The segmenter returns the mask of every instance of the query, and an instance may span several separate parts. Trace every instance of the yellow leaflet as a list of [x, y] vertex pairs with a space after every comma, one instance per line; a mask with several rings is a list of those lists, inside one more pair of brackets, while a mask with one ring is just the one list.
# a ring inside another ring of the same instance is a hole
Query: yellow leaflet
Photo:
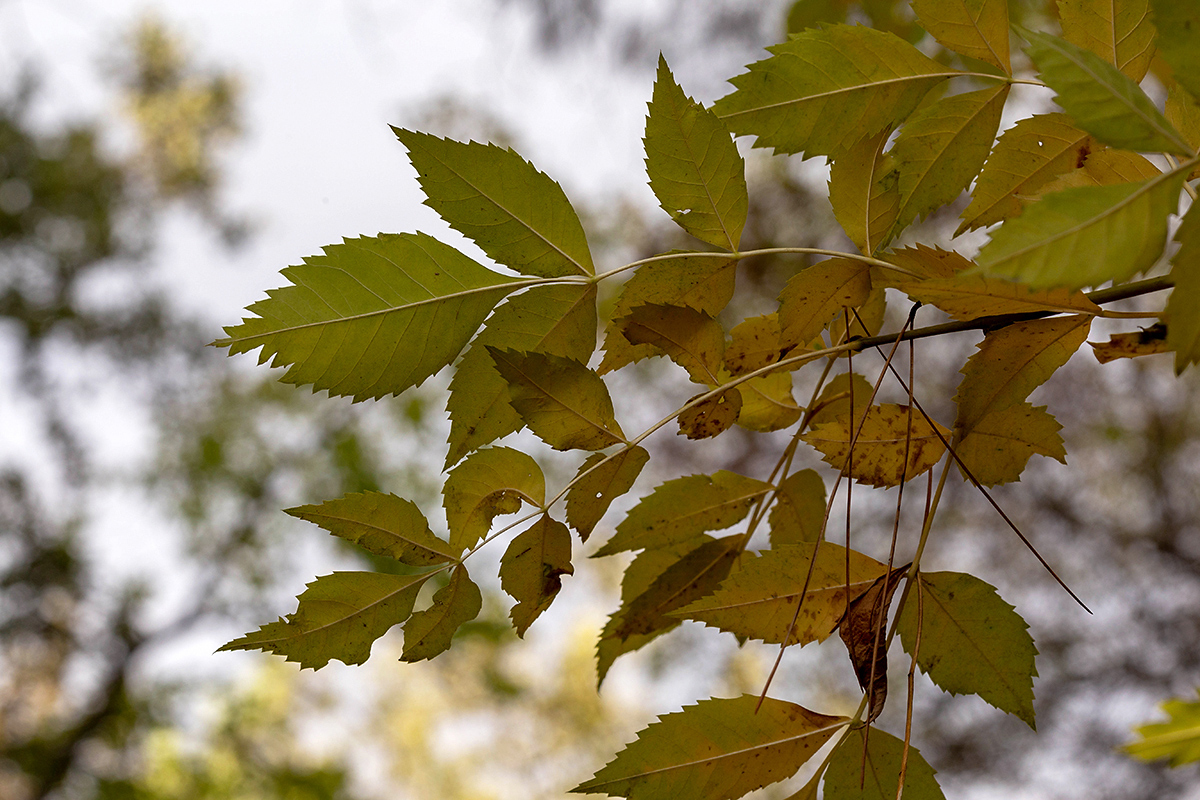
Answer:
[[1149, 0], [1058, 0], [1058, 9], [1064, 39], [1094, 53], [1115, 66], [1134, 82], [1140, 82], [1147, 72], [1154, 53], [1155, 28], [1150, 19]]
[[832, 319], [846, 307], [854, 308], [866, 302], [871, 288], [870, 272], [867, 265], [849, 259], [833, 258], [818, 263], [803, 270], [790, 279], [781, 293], [779, 315], [782, 341], [785, 346], [804, 345], [815, 339]]
[[834, 215], [846, 234], [863, 254], [872, 255], [888, 241], [893, 230], [899, 208], [900, 197], [898, 179], [892, 156], [882, 150], [894, 129], [889, 127], [856, 143], [843, 155], [836, 157], [830, 165], [829, 198]]
[[1031, 456], [1036, 454], [1056, 459], [1062, 463], [1066, 463], [1066, 452], [1060, 435], [1061, 425], [1042, 407], [1035, 407], [1026, 401], [999, 411], [988, 413], [955, 445], [955, 452], [977, 480], [986, 487], [1017, 481]]
[[1166, 340], [1167, 328], [1160, 323], [1139, 331], [1113, 334], [1107, 342], [1089, 342], [1098, 361], [1103, 363], [1122, 358], [1130, 358], [1171, 352]]
[[457, 553], [449, 544], [436, 537], [429, 528], [426, 518], [414, 503], [391, 494], [368, 491], [349, 495], [317, 505], [307, 505], [286, 509], [285, 513], [316, 524], [338, 537], [353, 543], [373, 554], [394, 559], [411, 566], [431, 566], [455, 560]]
[[838, 745], [830, 759], [826, 774], [824, 797], [828, 800], [895, 800], [899, 791], [899, 777], [903, 760], [907, 756], [903, 796], [912, 800], [946, 800], [935, 778], [936, 772], [921, 755], [918, 749], [910, 745], [906, 750], [902, 740], [878, 728], [871, 727], [867, 736], [867, 728], [859, 728], [848, 733]]
[[517, 634], [522, 637], [530, 625], [551, 603], [561, 588], [561, 576], [573, 574], [570, 533], [565, 525], [543, 514], [530, 528], [515, 537], [501, 559], [499, 573], [502, 589], [517, 601], [510, 613]]
[[[690, 439], [712, 438], [729, 429], [738, 418], [743, 405], [742, 396], [738, 387], [732, 387], [685, 410], [678, 415], [679, 433]], [[702, 395], [695, 395], [690, 401]]]
[[[1193, 149], [1200, 150], [1200, 105], [1184, 90], [1176, 83], [1171, 83], [1168, 90], [1164, 113], [1169, 122], [1178, 130], [1185, 140]], [[1188, 181], [1200, 177], [1200, 167], [1196, 167], [1188, 176]]]
[[1162, 703], [1160, 707], [1169, 717], [1169, 721], [1141, 725], [1136, 730], [1139, 740], [1123, 746], [1122, 750], [1135, 757], [1145, 761], [1168, 759], [1171, 766], [1176, 767], [1200, 760], [1200, 701], [1194, 700], [1173, 699]]
[[1009, 25], [1007, 0], [913, 0], [912, 7], [922, 26], [944, 46], [959, 53], [995, 65], [1007, 74], [1012, 75], [1009, 57]]
[[1143, 181], [1160, 175], [1161, 171], [1142, 155], [1133, 152], [1106, 147], [1097, 143], [1096, 149], [1086, 157], [1081, 167], [1068, 171], [1042, 186], [1035, 194], [1020, 198], [1026, 203], [1050, 193], [1079, 186], [1098, 186]]
[[832, 422], [840, 416], [848, 416], [852, 405], [857, 418], [861, 418], [864, 413], [872, 394], [872, 384], [860, 375], [843, 373], [835, 377], [826, 383], [813, 408], [809, 426], [813, 428], [821, 424]]
[[850, 335], [846, 336], [846, 314], [837, 314], [827, 327], [831, 342], [841, 342], [848, 341], [850, 337], [863, 337], [874, 336], [880, 333], [886, 314], [886, 293], [883, 287], [872, 287], [863, 303], [849, 315], [850, 323]]
[[643, 305], [635, 308], [627, 315], [615, 320], [614, 325], [632, 345], [652, 345], [655, 354], [664, 353], [680, 366], [686, 369], [692, 382], [715, 385], [725, 349], [725, 334], [720, 325], [709, 316], [693, 308], [663, 305]]
[[769, 516], [770, 540], [773, 548], [784, 545], [814, 542], [820, 538], [826, 507], [826, 495], [824, 482], [816, 470], [806, 469], [790, 475], [780, 484], [774, 505]]
[[782, 345], [778, 312], [745, 319], [730, 331], [731, 341], [725, 349], [725, 366], [731, 375], [736, 376], [751, 372], [776, 362], [791, 351]]
[[783, 429], [795, 423], [800, 417], [802, 410], [797, 404], [792, 394], [793, 384], [791, 373], [775, 373], [754, 378], [741, 384], [736, 388], [741, 392], [742, 403], [740, 412], [737, 418], [737, 424], [746, 429], [763, 432]]
[[836, 469], [844, 469], [849, 454], [849, 476], [862, 483], [874, 486], [894, 486], [905, 480], [910, 480], [934, 466], [946, 451], [942, 440], [949, 441], [951, 432], [938, 424], [936, 431], [919, 412], [906, 406], [885, 404], [871, 407], [862, 424], [851, 452], [852, 431], [848, 414], [818, 426], [801, 438], [822, 453], [824, 460]]

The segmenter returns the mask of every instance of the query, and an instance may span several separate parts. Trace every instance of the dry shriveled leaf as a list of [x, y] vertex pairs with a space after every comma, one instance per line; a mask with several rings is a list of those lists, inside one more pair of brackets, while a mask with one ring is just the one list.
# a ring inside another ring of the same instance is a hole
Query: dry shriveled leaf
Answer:
[[457, 553], [450, 544], [433, 535], [425, 517], [415, 504], [390, 494], [369, 491], [349, 495], [317, 505], [307, 505], [286, 509], [285, 513], [316, 524], [338, 537], [356, 544], [372, 554], [392, 558], [411, 566], [422, 567], [446, 563], [456, 559]]
[[911, 480], [936, 465], [945, 453], [945, 441], [949, 441], [952, 432], [939, 425], [936, 430], [919, 412], [898, 404], [882, 404], [870, 408], [855, 437], [849, 414], [815, 427], [808, 433], [802, 436], [803, 440], [821, 452], [824, 460], [836, 469], [845, 470], [850, 477], [864, 484], [875, 486], [894, 486], [905, 480]]
[[864, 592], [853, 600], [838, 626], [839, 634], [846, 646], [860, 686], [868, 696], [867, 723], [872, 722], [882, 713], [886, 699], [888, 686], [887, 671], [886, 624], [892, 598], [904, 575], [911, 565], [903, 565], [879, 578]]
[[1089, 342], [1099, 363], [1106, 363], [1118, 359], [1160, 354], [1171, 352], [1167, 342], [1167, 329], [1165, 325], [1156, 324], [1148, 328], [1133, 332], [1113, 334], [1107, 342]]
[[543, 513], [531, 527], [514, 538], [501, 559], [499, 574], [502, 588], [517, 601], [509, 613], [517, 633], [521, 638], [535, 619], [549, 607], [561, 588], [561, 577], [575, 572], [571, 563], [571, 535], [565, 525]]
[[[842, 546], [822, 541], [818, 547], [814, 544], [779, 545], [755, 558], [746, 553], [716, 592], [672, 613], [675, 617], [694, 620], [733, 634], [774, 644], [782, 644], [789, 628], [793, 631], [788, 644], [804, 644], [827, 639], [837, 627], [851, 602], [868, 589], [887, 570], [885, 565], [854, 550], [849, 553], [849, 586], [847, 582], [847, 551]], [[815, 548], [817, 560], [798, 617], [796, 611]]]
[[725, 333], [719, 324], [705, 313], [689, 307], [649, 304], [636, 307], [628, 314], [614, 321], [615, 326], [632, 345], [651, 345], [654, 355], [664, 353], [687, 371], [691, 380], [696, 383], [715, 384], [725, 352]]
[[[591, 453], [581, 465], [578, 474], [583, 476], [568, 491], [566, 498], [566, 516], [568, 524], [577, 531], [582, 541], [586, 541], [595, 527], [614, 500], [628, 492], [649, 459], [649, 453], [639, 446], [623, 449], [609, 458], [599, 453]], [[605, 462], [592, 470], [599, 461]]]
[[430, 608], [414, 613], [404, 625], [404, 644], [400, 661], [413, 662], [432, 658], [449, 649], [454, 635], [462, 625], [475, 619], [482, 607], [482, 596], [478, 587], [470, 578], [464, 565], [459, 564], [455, 568], [448, 583], [434, 594]]
[[[738, 387], [731, 387], [720, 393], [682, 411], [678, 416], [679, 434], [694, 440], [714, 437], [728, 430], [738, 419], [743, 405], [742, 394]], [[689, 399], [689, 403], [704, 394]]]
[[643, 798], [688, 798], [692, 800], [732, 800], [750, 791], [790, 777], [839, 729], [849, 722], [845, 717], [826, 716], [785, 701], [766, 698], [758, 709], [758, 698], [750, 694], [730, 699], [713, 698], [664, 716], [639, 733], [637, 740], [620, 752], [615, 759], [572, 792], [609, 794], [639, 800]]
[[518, 512], [524, 500], [538, 507], [545, 503], [545, 480], [541, 469], [531, 457], [522, 452], [504, 447], [493, 447], [474, 452], [449, 473], [443, 489], [443, 504], [445, 508], [452, 549], [458, 553], [475, 546], [489, 531], [494, 517]]

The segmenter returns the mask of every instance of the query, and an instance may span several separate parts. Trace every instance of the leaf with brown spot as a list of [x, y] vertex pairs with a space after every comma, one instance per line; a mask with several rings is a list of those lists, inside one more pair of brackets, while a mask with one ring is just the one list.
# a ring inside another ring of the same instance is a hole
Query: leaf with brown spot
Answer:
[[1098, 361], [1103, 364], [1121, 358], [1131, 358], [1172, 352], [1166, 341], [1167, 327], [1160, 323], [1135, 332], [1113, 334], [1107, 342], [1089, 342]]
[[829, 322], [846, 307], [855, 308], [866, 302], [871, 288], [870, 268], [861, 262], [842, 258], [832, 258], [818, 263], [801, 271], [791, 278], [781, 292], [779, 316], [783, 346], [806, 345], [818, 336]]
[[879, 578], [852, 602], [838, 625], [839, 634], [846, 646], [860, 686], [868, 695], [868, 723], [874, 721], [882, 711], [886, 700], [887, 688], [886, 621], [892, 598], [904, 574], [911, 565], [904, 565]]
[[522, 636], [535, 619], [549, 606], [561, 588], [561, 576], [573, 574], [570, 533], [565, 525], [543, 513], [530, 528], [515, 537], [501, 559], [499, 574], [502, 589], [518, 601], [509, 613], [518, 636]]
[[954, 448], [959, 459], [982, 485], [989, 486], [1017, 481], [1030, 458], [1036, 454], [1056, 459], [1066, 464], [1066, 453], [1060, 433], [1061, 425], [1049, 414], [1044, 406], [1034, 407], [1028, 401], [985, 415]]
[[[742, 408], [742, 395], [737, 387], [731, 387], [722, 392], [681, 412], [678, 417], [679, 433], [693, 440], [715, 437], [729, 429], [736, 421]], [[689, 402], [701, 396], [696, 394]]]
[[814, 410], [809, 421], [810, 429], [822, 424], [832, 422], [840, 416], [849, 416], [852, 398], [856, 418], [861, 419], [872, 395], [872, 384], [857, 373], [842, 373], [829, 380], [813, 405]]
[[936, 465], [945, 453], [945, 441], [949, 441], [952, 432], [936, 423], [940, 436], [922, 414], [896, 403], [871, 406], [855, 438], [848, 414], [816, 427], [801, 438], [822, 453], [823, 459], [836, 469], [843, 470], [850, 455], [849, 476], [863, 484], [874, 486], [896, 486], [903, 480], [910, 480]]
[[708, 315], [689, 307], [661, 305], [641, 305], [614, 323], [630, 343], [636, 345], [651, 345], [687, 371], [691, 380], [696, 383], [715, 384], [725, 350], [725, 335], [720, 325]]
[[725, 367], [732, 376], [739, 376], [760, 369], [776, 362], [793, 351], [793, 347], [784, 347], [782, 343], [778, 313], [772, 313], [745, 319], [730, 331], [731, 341], [725, 349]]

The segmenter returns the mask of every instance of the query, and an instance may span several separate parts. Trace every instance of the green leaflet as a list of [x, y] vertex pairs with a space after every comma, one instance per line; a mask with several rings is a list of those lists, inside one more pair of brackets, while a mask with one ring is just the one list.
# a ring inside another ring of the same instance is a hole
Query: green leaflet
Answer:
[[[675, 258], [643, 264], [624, 285], [610, 315], [612, 321], [629, 314], [638, 306], [652, 304], [689, 307], [715, 318], [732, 297], [735, 288], [736, 260], [701, 256]], [[621, 368], [638, 360], [660, 354], [652, 345], [632, 345], [613, 322], [607, 329], [604, 344], [605, 355], [598, 369], [601, 374]]]
[[824, 481], [818, 473], [811, 468], [790, 474], [779, 486], [775, 504], [770, 513], [769, 521], [771, 548], [778, 548], [783, 545], [815, 542], [820, 538], [826, 509], [826, 494]]
[[493, 447], [474, 452], [448, 474], [443, 490], [443, 497], [452, 548], [459, 553], [476, 545], [489, 531], [494, 517], [518, 512], [523, 501], [541, 507], [545, 501], [545, 480], [541, 469], [531, 457], [522, 452], [504, 447]]
[[1175, 371], [1180, 374], [1189, 364], [1200, 361], [1200, 206], [1193, 202], [1174, 237], [1181, 245], [1172, 260], [1171, 276], [1174, 286], [1166, 307], [1166, 316], [1168, 320], [1168, 345], [1175, 353]]
[[959, 53], [992, 64], [1011, 76], [1009, 45], [1009, 20], [1007, 0], [913, 0], [912, 7], [921, 25], [944, 46]]
[[1042, 33], [1021, 31], [1030, 44], [1028, 52], [1040, 71], [1043, 79], [1057, 94], [1056, 100], [1077, 125], [1100, 141], [1118, 148], [1143, 152], [1156, 151], [1192, 155], [1191, 149], [1140, 88], [1114, 66], [1094, 54], [1060, 38]]
[[1170, 718], [1168, 722], [1145, 724], [1135, 730], [1141, 739], [1121, 747], [1126, 753], [1145, 761], [1168, 759], [1171, 766], [1176, 767], [1200, 760], [1200, 700], [1186, 701], [1179, 698], [1163, 702], [1161, 708]]
[[409, 617], [421, 586], [431, 573], [400, 575], [369, 572], [336, 572], [315, 579], [298, 598], [299, 604], [297, 611], [222, 646], [218, 651], [257, 650], [284, 656], [286, 660], [298, 662], [302, 668], [320, 669], [333, 658], [349, 665], [363, 664], [368, 659], [373, 642], [394, 626]]
[[559, 185], [512, 150], [474, 142], [463, 143], [393, 127], [393, 131], [406, 147], [430, 206], [453, 228], [472, 240], [493, 260], [524, 274], [548, 277], [594, 274], [594, 267], [584, 231], [575, 212]]
[[737, 250], [749, 205], [744, 173], [744, 163], [728, 131], [716, 115], [686, 95], [674, 79], [664, 58], [660, 55], [657, 77], [647, 119], [645, 136], [646, 166], [650, 185], [664, 210], [686, 231], [702, 241], [733, 251]]
[[[747, 553], [716, 592], [672, 613], [674, 617], [695, 620], [742, 637], [781, 645], [788, 631], [792, 632], [789, 645], [824, 641], [834, 631], [853, 600], [867, 590], [886, 570], [886, 565], [860, 553], [822, 540], [818, 546], [811, 544], [782, 545], [762, 552], [756, 559]], [[798, 616], [797, 609], [815, 548], [816, 561]]]
[[950, 96], [919, 110], [902, 128], [891, 151], [898, 172], [900, 203], [896, 224], [901, 230], [915, 219], [956, 199], [979, 172], [988, 156], [1009, 91], [1007, 83], [992, 88]]
[[1117, 68], [1134, 82], [1140, 82], [1147, 72], [1155, 50], [1155, 26], [1151, 23], [1148, 0], [1107, 0], [1100, 2], [1093, 0], [1057, 0], [1058, 11], [1065, 40], [1094, 53]]
[[561, 575], [572, 574], [570, 533], [565, 525], [543, 513], [532, 526], [514, 538], [501, 559], [499, 575], [502, 588], [517, 601], [509, 613], [517, 633], [521, 638], [535, 619], [549, 607], [561, 588]]
[[982, 274], [1018, 280], [1035, 288], [1061, 286], [1076, 288], [1123, 280], [1150, 267], [1161, 255], [1166, 238], [1168, 215], [1175, 211], [1184, 177], [1193, 162], [1188, 162], [1184, 167], [1140, 183], [1074, 188], [1049, 194], [997, 229], [976, 259]]
[[525, 353], [488, 347], [498, 372], [509, 384], [509, 401], [525, 423], [536, 435], [557, 450], [579, 449], [596, 450], [625, 442], [624, 435], [615, 418], [611, 398], [602, 379], [578, 361], [539, 353]]
[[629, 550], [669, 547], [706, 531], [722, 530], [742, 520], [748, 513], [752, 503], [773, 488], [767, 483], [721, 469], [712, 476], [692, 475], [665, 482], [640, 501], [617, 527], [615, 534], [594, 556], [606, 556]]
[[389, 494], [369, 491], [344, 497], [317, 505], [306, 505], [284, 510], [288, 514], [316, 524], [334, 535], [351, 542], [376, 555], [392, 558], [411, 566], [431, 566], [456, 560], [456, 554], [450, 544], [436, 537], [430, 529], [427, 520], [414, 503]]
[[863, 254], [872, 255], [887, 243], [895, 228], [900, 199], [897, 171], [891, 153], [883, 151], [893, 129], [889, 126], [851, 146], [845, 153], [832, 160], [828, 186], [830, 203], [835, 217], [849, 238]]
[[736, 90], [714, 104], [713, 109], [737, 135], [756, 135], [756, 147], [772, 147], [778, 153], [802, 153], [805, 158], [817, 155], [835, 156], [855, 143], [905, 119], [934, 85], [955, 74], [892, 34], [861, 26], [834, 25], [823, 29], [805, 30], [788, 41], [769, 47], [772, 57], [749, 66], [749, 71], [730, 79]]
[[791, 776], [839, 729], [849, 722], [846, 718], [819, 714], [792, 703], [766, 697], [759, 708], [757, 696], [745, 695], [733, 699], [712, 698], [662, 717], [638, 734], [638, 739], [619, 753], [615, 759], [572, 792], [609, 794], [639, 800], [643, 798], [687, 798], [691, 800], [731, 800], [751, 791]]
[[[830, 759], [825, 777], [824, 792], [825, 800], [893, 800], [897, 797], [900, 771], [904, 753], [904, 741], [877, 728], [871, 728], [868, 736], [861, 728], [849, 732], [838, 744]], [[918, 749], [909, 745], [903, 797], [907, 800], [946, 800], [935, 778], [936, 772], [921, 755]]]
[[566, 493], [566, 516], [568, 524], [578, 532], [582, 541], [586, 541], [613, 501], [629, 491], [649, 459], [649, 453], [639, 446], [632, 446], [609, 456], [598, 453], [589, 454], [579, 469], [578, 475], [582, 475]]
[[496, 370], [486, 346], [508, 348], [525, 352], [542, 352], [586, 363], [596, 347], [596, 285], [565, 284], [534, 287], [509, 298], [497, 308], [456, 367], [447, 404], [451, 425], [446, 463], [450, 467], [468, 453], [520, 429], [524, 423], [509, 403], [509, 385]]
[[303, 265], [285, 268], [282, 273], [294, 285], [269, 291], [267, 299], [254, 303], [246, 309], [258, 316], [224, 329], [228, 336], [212, 343], [233, 355], [260, 348], [259, 363], [290, 367], [280, 380], [362, 400], [398, 393], [418, 384], [452, 362], [494, 306], [505, 295], [524, 285], [488, 270], [447, 245], [420, 233], [351, 239], [324, 248], [324, 255], [306, 258]]
[[1037, 651], [1024, 620], [999, 595], [993, 586], [969, 574], [953, 572], [920, 573], [919, 580], [920, 597], [910, 597], [901, 612], [898, 629], [905, 651], [912, 655], [917, 646], [918, 616], [920, 621], [920, 638], [916, 656], [918, 666], [942, 689], [953, 694], [976, 694], [993, 706], [1016, 716], [1034, 728], [1033, 679], [1037, 674], [1034, 662]]
[[691, 381], [715, 386], [725, 351], [725, 334], [721, 326], [708, 315], [689, 307], [647, 304], [638, 306], [627, 315], [614, 320], [614, 325], [632, 345], [649, 345], [662, 352], [687, 371]]
[[1150, 0], [1158, 35], [1157, 40], [1158, 50], [1166, 62], [1171, 66], [1175, 80], [1195, 98], [1200, 98], [1200, 4], [1195, 0]]
[[429, 608], [415, 613], [409, 618], [404, 627], [404, 644], [400, 661], [413, 662], [432, 658], [449, 649], [456, 631], [465, 623], [475, 619], [482, 607], [482, 596], [478, 587], [469, 577], [464, 565], [459, 564], [455, 568], [448, 583], [435, 593]]

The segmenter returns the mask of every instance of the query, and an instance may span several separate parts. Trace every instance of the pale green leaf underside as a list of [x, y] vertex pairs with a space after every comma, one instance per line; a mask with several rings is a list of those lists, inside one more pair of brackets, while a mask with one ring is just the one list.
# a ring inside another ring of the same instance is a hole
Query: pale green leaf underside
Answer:
[[431, 566], [452, 561], [456, 556], [449, 543], [437, 538], [429, 528], [426, 518], [413, 503], [390, 494], [369, 491], [350, 495], [318, 505], [305, 505], [285, 510], [288, 514], [316, 524], [334, 535], [351, 542], [376, 555], [392, 558], [412, 566]]
[[955, 74], [894, 35], [862, 26], [835, 25], [822, 29], [806, 30], [788, 41], [768, 48], [772, 56], [749, 66], [749, 71], [731, 79], [736, 91], [715, 102], [713, 109], [737, 135], [755, 135], [757, 147], [773, 147], [777, 153], [802, 153], [806, 156], [838, 154], [862, 139], [905, 119], [934, 85]]
[[1028, 51], [1040, 70], [1043, 79], [1057, 94], [1057, 101], [1078, 126], [1105, 144], [1122, 149], [1145, 152], [1161, 151], [1191, 156], [1191, 148], [1137, 85], [1114, 66], [1094, 54], [1060, 38], [1043, 33], [1022, 32], [1030, 42]]
[[976, 259], [984, 274], [1017, 280], [1036, 288], [1059, 286], [1077, 288], [1124, 280], [1152, 266], [1161, 254], [1166, 239], [1168, 214], [1175, 212], [1185, 172], [1177, 169], [1146, 181], [1130, 184], [1074, 188], [1051, 193], [999, 227]]
[[664, 59], [660, 56], [657, 78], [647, 120], [645, 137], [646, 165], [650, 185], [663, 208], [686, 231], [702, 241], [733, 251], [737, 249], [746, 219], [749, 204], [744, 173], [744, 163], [726, 128], [714, 113], [686, 95], [675, 81]]
[[407, 148], [430, 206], [455, 229], [474, 241], [491, 259], [524, 274], [551, 277], [594, 274], [594, 268], [584, 232], [577, 215], [559, 185], [512, 150], [474, 142], [463, 143], [422, 133], [392, 128]]
[[257, 315], [225, 330], [228, 336], [213, 343], [228, 348], [231, 355], [261, 348], [259, 363], [290, 367], [280, 380], [360, 400], [398, 393], [418, 384], [452, 362], [494, 306], [506, 294], [524, 285], [488, 270], [447, 245], [420, 233], [352, 239], [324, 248], [324, 255], [306, 258], [303, 265], [286, 268], [281, 272], [293, 285], [269, 291], [267, 299], [252, 304], [247, 310]]
[[609, 794], [639, 800], [643, 798], [687, 798], [691, 800], [731, 800], [753, 790], [792, 776], [848, 719], [818, 714], [792, 703], [766, 697], [758, 709], [758, 698], [752, 694], [730, 699], [712, 698], [663, 717], [642, 731], [615, 759], [572, 792]]
[[409, 616], [421, 586], [431, 573], [412, 575], [397, 575], [369, 572], [336, 572], [315, 579], [298, 598], [299, 604], [297, 611], [223, 646], [219, 650], [259, 650], [283, 656], [286, 660], [298, 662], [302, 668], [319, 669], [335, 658], [348, 665], [362, 664], [368, 659], [373, 642]]

